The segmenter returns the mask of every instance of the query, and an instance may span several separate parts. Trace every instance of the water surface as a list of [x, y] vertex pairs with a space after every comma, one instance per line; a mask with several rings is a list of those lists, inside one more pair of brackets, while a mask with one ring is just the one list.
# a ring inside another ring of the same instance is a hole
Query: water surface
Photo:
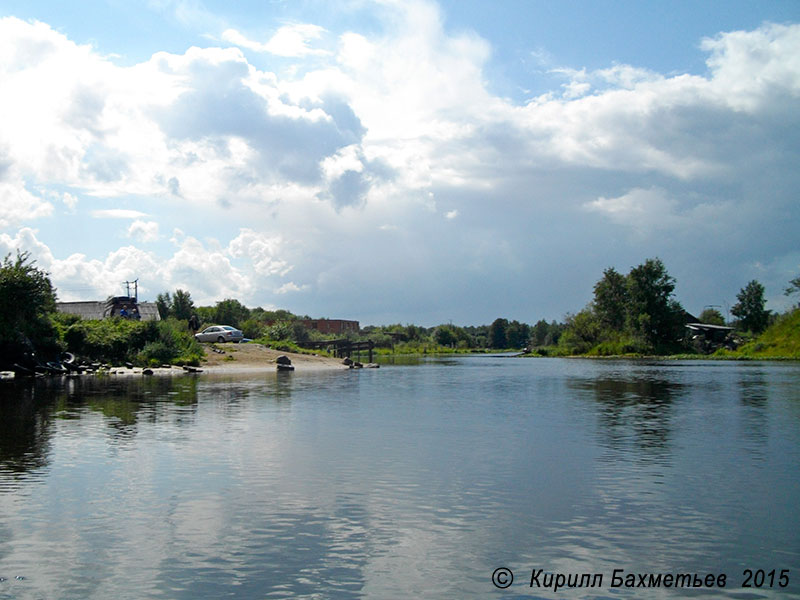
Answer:
[[[477, 357], [431, 359], [420, 365], [386, 366], [377, 370], [222, 377], [87, 379], [3, 385], [0, 394], [0, 598], [586, 598], [651, 597], [800, 598], [800, 365], [787, 363], [643, 362]], [[614, 568], [630, 573], [726, 573], [728, 586], [708, 591], [611, 589]], [[603, 573], [603, 587], [553, 591], [528, 587], [532, 568], [554, 573]], [[789, 569], [789, 587], [741, 589], [743, 570]], [[512, 587], [499, 591], [490, 580], [498, 566], [516, 573]]]

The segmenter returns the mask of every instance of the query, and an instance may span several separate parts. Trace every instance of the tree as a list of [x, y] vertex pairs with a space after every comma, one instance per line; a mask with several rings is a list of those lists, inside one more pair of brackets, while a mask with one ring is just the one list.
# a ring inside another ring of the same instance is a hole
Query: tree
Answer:
[[790, 296], [795, 293], [800, 292], [800, 276], [799, 276], [789, 281], [789, 286], [785, 289], [784, 293], [786, 296]]
[[571, 353], [576, 354], [586, 353], [600, 341], [601, 326], [593, 310], [587, 307], [576, 314], [567, 314], [565, 321], [565, 328], [563, 333], [560, 337], [559, 344], [568, 349]]
[[532, 346], [542, 346], [549, 330], [549, 326], [546, 320], [541, 319], [535, 323], [531, 330], [531, 334], [530, 341]]
[[554, 320], [549, 324], [549, 328], [544, 339], [544, 345], [547, 346], [555, 345], [559, 343], [560, 337], [565, 327], [564, 324], [559, 323]]
[[622, 331], [625, 325], [626, 309], [629, 300], [626, 278], [612, 267], [608, 267], [603, 273], [603, 277], [594, 285], [594, 310], [602, 325], [616, 331]]
[[488, 344], [490, 348], [503, 349], [508, 347], [507, 333], [508, 321], [502, 318], [498, 318], [490, 325], [488, 337]]
[[508, 325], [506, 331], [507, 343], [507, 347], [512, 348], [523, 348], [527, 346], [529, 341], [531, 328], [528, 324], [513, 320]]
[[218, 302], [216, 305], [214, 321], [218, 324], [230, 325], [236, 328], [249, 317], [249, 309], [245, 306], [235, 299], [226, 299]]
[[194, 305], [189, 292], [177, 288], [172, 298], [171, 314], [179, 320], [188, 320], [194, 311]]
[[714, 308], [706, 308], [699, 316], [699, 322], [712, 325], [725, 326], [725, 320], [723, 316], [720, 311]]
[[739, 318], [739, 325], [741, 329], [757, 334], [763, 331], [768, 324], [770, 311], [765, 310], [766, 299], [764, 298], [765, 288], [757, 281], [752, 279], [737, 295], [738, 303], [731, 308], [731, 313]]
[[434, 335], [434, 339], [437, 344], [441, 346], [454, 347], [457, 343], [458, 339], [452, 325], [440, 325], [435, 330]]
[[170, 314], [172, 304], [172, 300], [170, 296], [169, 292], [164, 292], [159, 294], [156, 299], [156, 304], [159, 315], [162, 320], [165, 320]]
[[40, 349], [51, 351], [55, 349], [55, 332], [48, 316], [55, 312], [56, 295], [47, 272], [36, 267], [28, 252], [19, 252], [13, 261], [10, 254], [6, 256], [0, 268], [0, 345], [3, 349], [2, 353], [9, 356], [20, 352], [21, 344], [31, 349]]
[[649, 259], [643, 264], [631, 269], [626, 279], [628, 300], [626, 322], [629, 332], [654, 347], [660, 344], [672, 342], [678, 335], [683, 308], [671, 298], [675, 287], [675, 279], [669, 275], [660, 258]]

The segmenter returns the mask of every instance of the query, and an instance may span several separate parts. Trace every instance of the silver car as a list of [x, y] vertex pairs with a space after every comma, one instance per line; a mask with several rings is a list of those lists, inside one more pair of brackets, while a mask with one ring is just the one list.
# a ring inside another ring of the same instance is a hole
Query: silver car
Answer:
[[242, 331], [230, 326], [211, 326], [199, 333], [195, 334], [195, 338], [200, 342], [240, 342], [244, 337]]

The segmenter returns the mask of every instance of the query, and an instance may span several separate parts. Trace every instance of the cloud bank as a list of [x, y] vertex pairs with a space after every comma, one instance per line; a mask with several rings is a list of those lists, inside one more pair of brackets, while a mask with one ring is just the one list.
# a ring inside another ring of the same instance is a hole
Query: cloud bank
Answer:
[[[188, 48], [183, 54], [155, 53], [148, 61], [123, 68], [93, 47], [77, 44], [45, 23], [0, 18], [0, 89], [14, 91], [0, 95], [0, 252], [27, 249], [49, 270], [64, 300], [117, 292], [119, 282], [139, 277], [146, 295], [183, 287], [201, 304], [234, 296], [249, 305], [277, 306], [318, 316], [357, 318], [367, 322], [487, 322], [498, 316], [522, 319], [557, 318], [584, 305], [605, 266], [622, 270], [658, 255], [678, 281], [678, 296], [691, 311], [728, 300], [753, 277], [765, 283], [777, 309], [783, 284], [800, 270], [797, 203], [800, 112], [800, 25], [765, 24], [754, 31], [724, 32], [700, 42], [708, 63], [705, 75], [655, 73], [626, 64], [595, 71], [563, 67], [561, 88], [519, 104], [495, 95], [484, 81], [492, 46], [473, 32], [447, 32], [438, 6], [424, 1], [374, 7], [384, 32], [329, 32], [311, 23], [287, 25], [262, 42], [230, 29], [218, 33], [219, 46]], [[85, 218], [105, 250], [85, 250], [82, 238], [48, 225], [69, 211]], [[296, 61], [293, 68], [264, 69], [264, 56]], [[108, 218], [126, 218], [133, 221], [115, 237], [109, 233]]]

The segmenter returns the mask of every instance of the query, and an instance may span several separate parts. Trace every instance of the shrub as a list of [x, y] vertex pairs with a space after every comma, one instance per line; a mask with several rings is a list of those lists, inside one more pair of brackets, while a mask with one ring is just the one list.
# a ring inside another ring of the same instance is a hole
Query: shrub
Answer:
[[144, 364], [174, 362], [172, 363], [198, 364], [203, 354], [203, 350], [186, 328], [184, 322], [173, 319], [158, 322], [150, 321], [145, 322], [122, 319], [105, 319], [103, 320], [79, 320], [72, 323], [63, 331], [63, 341], [69, 351], [92, 360], [100, 360], [118, 363], [129, 361]]

